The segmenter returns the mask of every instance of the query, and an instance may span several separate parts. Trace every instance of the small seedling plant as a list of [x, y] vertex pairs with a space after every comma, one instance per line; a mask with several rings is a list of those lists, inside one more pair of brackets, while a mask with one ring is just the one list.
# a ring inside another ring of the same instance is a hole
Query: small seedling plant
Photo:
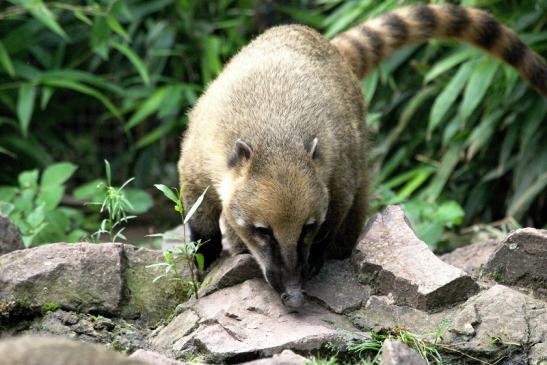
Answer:
[[109, 162], [105, 160], [106, 183], [99, 183], [98, 188], [104, 191], [104, 197], [102, 202], [98, 202], [88, 203], [91, 205], [100, 205], [100, 214], [106, 213], [107, 217], [101, 221], [99, 229], [91, 235], [92, 241], [98, 242], [102, 234], [108, 234], [111, 242], [115, 242], [120, 239], [125, 240], [127, 239], [123, 233], [126, 228], [121, 226], [137, 216], [132, 215], [128, 215], [128, 212], [134, 209], [132, 205], [124, 193], [124, 188], [135, 179], [133, 178], [128, 179], [120, 188], [112, 186], [111, 169]]
[[[165, 277], [169, 277], [173, 280], [177, 281], [185, 294], [189, 297], [193, 295], [198, 298], [199, 281], [198, 276], [204, 269], [204, 256], [197, 251], [205, 242], [200, 240], [196, 241], [188, 241], [186, 235], [186, 230], [182, 228], [182, 244], [171, 250], [164, 251], [164, 258], [165, 262], [147, 266], [150, 267], [165, 267], [165, 273], [156, 277], [153, 282]], [[208, 189], [207, 187], [193, 205], [187, 210], [184, 204], [182, 197], [184, 189], [184, 185], [172, 189], [162, 184], [156, 184], [155, 187], [159, 190], [170, 200], [175, 203], [174, 210], [179, 213], [183, 227], [184, 227], [202, 203]], [[190, 282], [184, 277], [179, 262], [182, 262], [187, 268], [190, 274]], [[163, 237], [163, 233], [150, 236]]]

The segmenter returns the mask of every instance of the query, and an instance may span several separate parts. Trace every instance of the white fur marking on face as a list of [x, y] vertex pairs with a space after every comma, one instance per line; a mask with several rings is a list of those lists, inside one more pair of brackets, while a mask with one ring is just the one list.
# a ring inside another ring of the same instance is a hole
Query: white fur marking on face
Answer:
[[322, 213], [321, 218], [321, 224], [326, 220], [327, 210], [326, 210]]
[[269, 227], [265, 224], [260, 222], [255, 222], [254, 225], [254, 227], [259, 228], [267, 228]]
[[225, 175], [222, 180], [218, 188], [218, 193], [220, 198], [222, 202], [225, 202], [229, 200], [233, 192], [233, 183], [232, 179], [229, 175]]
[[312, 218], [309, 219], [306, 223], [306, 225], [311, 225], [316, 223], [316, 219], [312, 217]]
[[238, 224], [240, 226], [245, 226], [246, 224], [244, 220], [240, 217], [236, 217], [235, 220], [236, 224]]

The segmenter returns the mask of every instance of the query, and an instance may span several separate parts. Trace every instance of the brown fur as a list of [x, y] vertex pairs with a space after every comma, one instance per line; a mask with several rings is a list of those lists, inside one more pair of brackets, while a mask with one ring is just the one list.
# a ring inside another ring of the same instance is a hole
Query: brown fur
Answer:
[[0, 340], [0, 363], [8, 365], [101, 365], [107, 364], [112, 365], [145, 365], [142, 362], [130, 359], [120, 354], [99, 345], [79, 342], [59, 337], [20, 336]]
[[[210, 239], [204, 247], [209, 260], [221, 252], [219, 221], [222, 212], [223, 235], [229, 240], [232, 254], [248, 249], [259, 262], [269, 283], [281, 293], [300, 287], [304, 276], [311, 271], [307, 264], [319, 269], [324, 257], [343, 258], [349, 255], [356, 241], [366, 214], [368, 182], [367, 170], [368, 147], [364, 104], [359, 79], [385, 58], [406, 44], [431, 38], [451, 37], [477, 44], [512, 64], [540, 91], [545, 92], [544, 62], [517, 39], [513, 32], [502, 26], [484, 12], [474, 9], [432, 5], [402, 9], [372, 20], [329, 41], [313, 30], [303, 26], [292, 25], [272, 28], [253, 41], [229, 62], [222, 73], [208, 88], [189, 115], [190, 124], [183, 141], [179, 169], [182, 183], [186, 184], [184, 199], [187, 205], [193, 204], [206, 187], [211, 187], [204, 202], [190, 222], [193, 239]], [[305, 226], [309, 219], [318, 221], [315, 226]]]

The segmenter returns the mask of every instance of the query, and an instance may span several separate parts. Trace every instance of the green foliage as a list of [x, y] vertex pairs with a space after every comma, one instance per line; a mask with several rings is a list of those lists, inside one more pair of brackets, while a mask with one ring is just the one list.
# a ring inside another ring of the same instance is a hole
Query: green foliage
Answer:
[[94, 202], [88, 204], [95, 205], [100, 205], [100, 213], [106, 212], [107, 216], [101, 221], [99, 229], [92, 234], [92, 238], [95, 242], [99, 241], [102, 234], [108, 234], [111, 242], [115, 242], [119, 239], [127, 240], [123, 233], [126, 227], [120, 227], [137, 216], [127, 214], [134, 209], [134, 208], [123, 190], [134, 178], [128, 179], [120, 188], [112, 186], [111, 168], [109, 162], [105, 160], [106, 183], [100, 183], [97, 187], [102, 190], [102, 202]]
[[[295, 21], [310, 25], [330, 37], [371, 17], [404, 5], [424, 2], [412, 0], [360, 1], [349, 0], [264, 2], [259, 0], [183, 1], [173, 0], [121, 0], [56, 2], [11, 0], [0, 5], [0, 160], [4, 169], [0, 183], [14, 185], [16, 177], [21, 171], [44, 167], [56, 160], [78, 161], [78, 179], [90, 181], [100, 174], [100, 160], [106, 157], [112, 160], [121, 181], [128, 176], [135, 176], [136, 185], [142, 187], [160, 179], [166, 184], [175, 180], [180, 133], [186, 128], [186, 111], [231, 56], [261, 30], [276, 23]], [[415, 213], [413, 219], [419, 233], [436, 248], [444, 238], [446, 231], [462, 225], [513, 218], [529, 225], [546, 225], [547, 151], [542, 142], [547, 139], [547, 103], [509, 67], [473, 48], [441, 41], [404, 48], [365, 79], [361, 87], [369, 105], [368, 122], [372, 129], [375, 148], [372, 156], [379, 170], [376, 180], [375, 208], [396, 201]], [[483, 7], [516, 31], [528, 45], [545, 57], [547, 49], [547, 3], [543, 1], [462, 0], [455, 3]], [[103, 156], [99, 147], [107, 135], [113, 140], [109, 156]], [[447, 203], [451, 211], [449, 218], [438, 219], [436, 211], [446, 209]], [[462, 219], [457, 204], [465, 213]]]
[[78, 168], [70, 163], [63, 162], [48, 166], [41, 174], [38, 169], [22, 172], [18, 178], [19, 186], [6, 186], [0, 187], [0, 212], [8, 215], [15, 225], [19, 226], [25, 246], [29, 247], [43, 243], [63, 241], [68, 242], [77, 242], [88, 233], [81, 229], [84, 217], [82, 213], [77, 210], [59, 206], [66, 190], [65, 184]]
[[[156, 267], [160, 266], [165, 268], [165, 274], [159, 276], [154, 279], [154, 282], [173, 273], [175, 275], [171, 279], [177, 281], [180, 286], [180, 290], [188, 297], [193, 294], [197, 299], [199, 286], [198, 275], [204, 271], [204, 255], [198, 252], [201, 246], [206, 243], [199, 240], [196, 242], [187, 240], [186, 234], [186, 230], [182, 229], [183, 234], [182, 243], [173, 250], [168, 250], [164, 252], [164, 256], [165, 262], [147, 266], [150, 267]], [[172, 189], [162, 184], [156, 184], [155, 187], [159, 190], [170, 200], [175, 203], [174, 210], [179, 213], [182, 225], [185, 225], [193, 215], [202, 203], [208, 189], [207, 187], [190, 208], [186, 210], [182, 197], [184, 186]], [[180, 258], [186, 265], [190, 274], [190, 282], [182, 274], [181, 268], [178, 267], [179, 264]], [[163, 236], [163, 234], [153, 236]]]
[[[124, 166], [120, 173], [136, 176], [138, 187], [150, 184], [156, 177], [168, 175], [174, 177], [173, 163], [177, 154], [180, 134], [186, 126], [186, 110], [194, 103], [206, 84], [218, 74], [223, 63], [251, 38], [254, 33], [252, 13], [257, 1], [238, 1], [226, 0], [210, 2], [167, 0], [122, 0], [57, 2], [13, 0], [0, 4], [0, 136], [0, 159], [7, 170], [0, 180], [8, 180], [23, 168], [42, 167], [70, 153], [81, 166], [80, 158], [89, 159], [88, 168], [78, 171], [83, 178], [90, 179], [100, 174], [97, 162], [106, 157], [113, 160], [113, 166]], [[92, 146], [106, 137], [113, 137], [120, 147], [104, 156]], [[87, 120], [92, 121], [93, 127], [87, 126]]]

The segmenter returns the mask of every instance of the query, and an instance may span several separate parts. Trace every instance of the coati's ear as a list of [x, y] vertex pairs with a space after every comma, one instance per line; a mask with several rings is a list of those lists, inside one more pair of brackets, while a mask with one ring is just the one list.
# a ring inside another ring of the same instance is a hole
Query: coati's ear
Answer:
[[314, 139], [309, 143], [307, 147], [308, 155], [309, 155], [311, 159], [313, 159], [317, 158], [318, 154], [318, 137], [314, 137]]
[[237, 139], [235, 144], [233, 153], [228, 162], [229, 167], [234, 167], [243, 162], [250, 159], [252, 155], [253, 151], [249, 144], [240, 139]]

